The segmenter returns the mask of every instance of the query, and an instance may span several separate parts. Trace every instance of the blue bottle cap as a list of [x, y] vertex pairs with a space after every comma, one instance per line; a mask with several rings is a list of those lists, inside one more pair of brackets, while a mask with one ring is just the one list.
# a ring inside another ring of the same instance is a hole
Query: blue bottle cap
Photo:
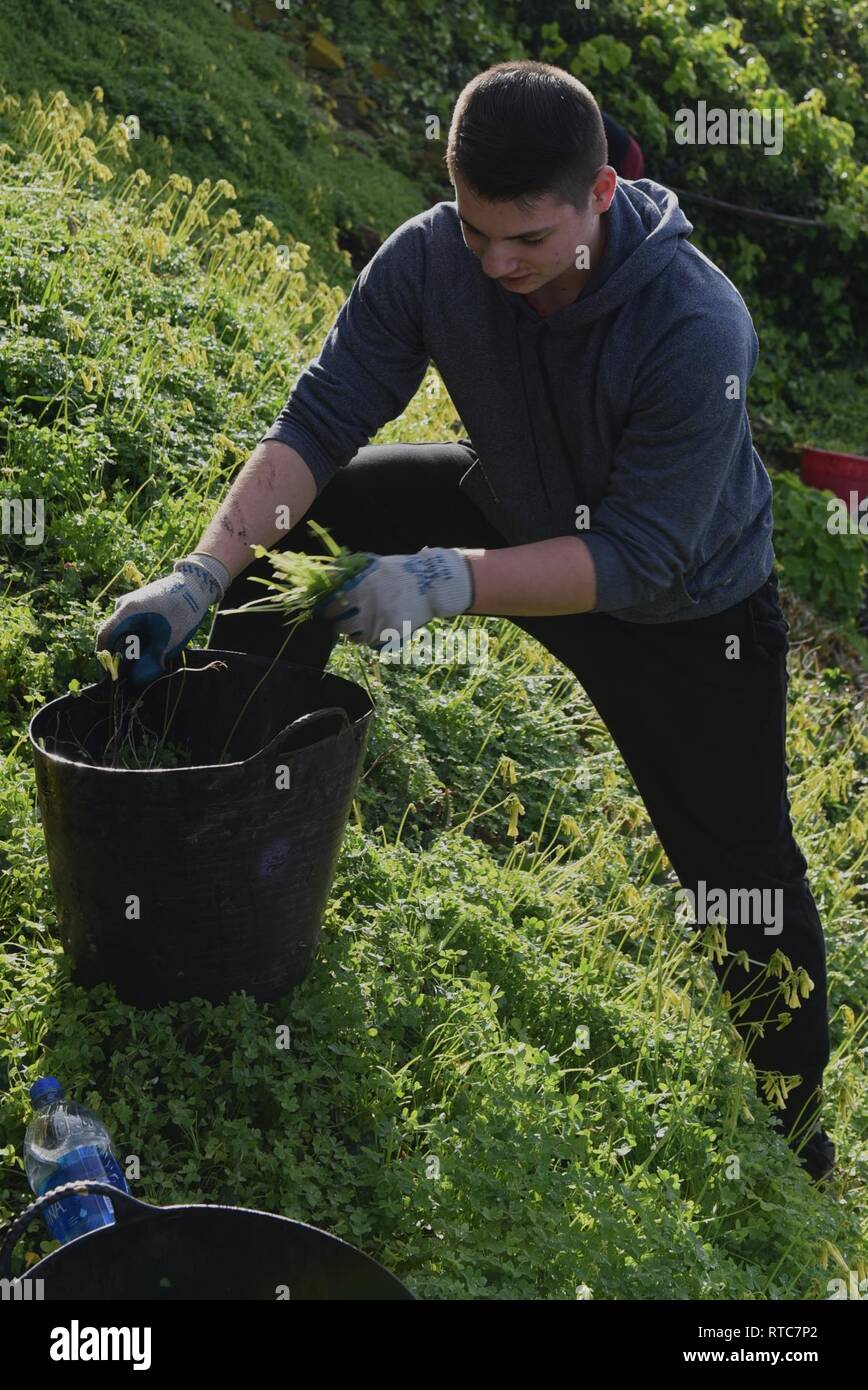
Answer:
[[35, 1103], [52, 1093], [61, 1099], [64, 1095], [63, 1088], [57, 1078], [50, 1076], [39, 1079], [32, 1084], [29, 1093], [31, 1100]]

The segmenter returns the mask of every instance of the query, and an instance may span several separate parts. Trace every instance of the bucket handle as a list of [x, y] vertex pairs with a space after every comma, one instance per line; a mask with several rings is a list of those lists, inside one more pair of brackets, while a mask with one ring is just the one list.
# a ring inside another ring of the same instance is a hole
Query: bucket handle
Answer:
[[67, 1195], [99, 1195], [108, 1197], [120, 1205], [113, 1207], [116, 1223], [129, 1222], [151, 1215], [154, 1211], [161, 1210], [106, 1182], [95, 1180], [80, 1180], [69, 1182], [59, 1187], [52, 1189], [36, 1199], [7, 1226], [0, 1251], [0, 1278], [9, 1278], [12, 1255], [19, 1238], [42, 1210]]
[[[296, 734], [307, 735], [313, 725], [326, 720], [338, 717], [342, 726], [334, 732], [343, 732], [351, 727], [350, 718], [346, 710], [341, 706], [331, 706], [318, 709], [304, 714], [285, 727], [275, 738], [268, 747], [272, 747], [286, 740], [293, 740]], [[302, 747], [309, 746], [308, 742], [304, 741], [298, 746]], [[328, 736], [324, 733], [321, 738]]]

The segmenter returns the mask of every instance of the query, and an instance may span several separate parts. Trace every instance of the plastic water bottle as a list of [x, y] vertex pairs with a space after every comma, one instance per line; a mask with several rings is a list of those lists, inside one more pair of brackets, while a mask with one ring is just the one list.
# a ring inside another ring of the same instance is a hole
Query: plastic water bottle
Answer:
[[[62, 1086], [55, 1077], [43, 1077], [30, 1086], [30, 1094], [36, 1113], [26, 1128], [24, 1150], [25, 1169], [32, 1190], [38, 1196], [74, 1180], [87, 1179], [107, 1182], [127, 1193], [129, 1188], [111, 1146], [110, 1136], [101, 1120], [89, 1110], [75, 1101], [65, 1099]], [[116, 1221], [111, 1202], [107, 1197], [73, 1194], [44, 1208], [42, 1215], [51, 1238], [64, 1243]]]

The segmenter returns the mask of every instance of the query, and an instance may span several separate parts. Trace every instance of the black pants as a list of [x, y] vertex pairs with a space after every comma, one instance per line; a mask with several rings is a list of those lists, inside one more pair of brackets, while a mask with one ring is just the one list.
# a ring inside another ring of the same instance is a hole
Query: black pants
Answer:
[[[782, 905], [782, 930], [768, 935], [762, 921], [737, 925], [725, 911], [727, 947], [765, 965], [778, 948], [813, 981], [814, 990], [793, 1009], [768, 992], [778, 981], [763, 981], [745, 1015], [732, 1019], [757, 1069], [803, 1075], [782, 1116], [785, 1133], [801, 1136], [812, 1126], [829, 1049], [824, 937], [806, 877], [807, 864], [793, 836], [786, 785], [785, 743], [788, 627], [779, 603], [777, 580], [773, 573], [749, 598], [712, 617], [650, 625], [631, 623], [603, 613], [512, 619], [574, 672], [620, 750], [681, 885], [701, 897], [700, 880], [711, 889], [771, 890], [762, 900]], [[413, 553], [426, 545], [501, 548], [508, 544], [458, 488], [459, 480], [474, 458], [468, 444], [367, 445], [328, 483], [303, 521], [275, 547], [318, 552], [304, 522], [316, 518], [345, 548], [382, 554]], [[222, 616], [218, 609], [210, 645], [273, 656], [286, 640], [286, 630], [273, 615]], [[314, 621], [301, 626], [282, 653], [285, 659], [324, 668], [333, 644], [329, 625]], [[747, 972], [729, 958], [713, 967], [735, 1003], [751, 994], [762, 967], [752, 964]], [[271, 577], [267, 560], [254, 561], [231, 585], [219, 607], [232, 608], [265, 592], [250, 576]], [[726, 659], [726, 643], [734, 635], [741, 642], [739, 659]], [[779, 1029], [777, 1016], [789, 1011], [792, 1022]], [[761, 1036], [749, 1026], [769, 1017]]]

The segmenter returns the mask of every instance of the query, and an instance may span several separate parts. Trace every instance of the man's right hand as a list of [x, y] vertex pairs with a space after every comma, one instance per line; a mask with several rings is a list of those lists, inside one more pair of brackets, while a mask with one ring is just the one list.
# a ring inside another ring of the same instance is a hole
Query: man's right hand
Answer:
[[[198, 630], [211, 604], [222, 598], [231, 581], [231, 575], [222, 562], [210, 555], [196, 552], [175, 562], [172, 573], [119, 598], [112, 615], [97, 631], [96, 650], [106, 649], [113, 653], [120, 649], [122, 656], [121, 673], [133, 689], [142, 689], [165, 671], [168, 662], [176, 656]], [[126, 638], [137, 635], [139, 652], [135, 659], [128, 657]]]

